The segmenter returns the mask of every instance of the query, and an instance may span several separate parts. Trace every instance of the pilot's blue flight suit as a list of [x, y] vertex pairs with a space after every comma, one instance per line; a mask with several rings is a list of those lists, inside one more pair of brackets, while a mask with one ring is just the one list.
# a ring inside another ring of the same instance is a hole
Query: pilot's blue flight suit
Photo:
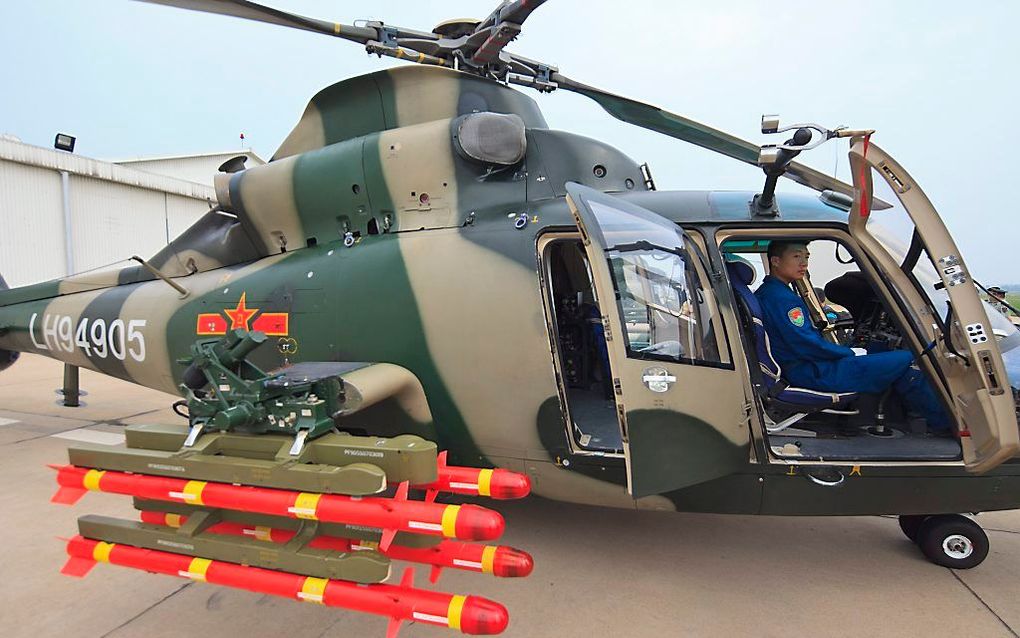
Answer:
[[785, 380], [795, 386], [830, 392], [882, 393], [891, 385], [909, 409], [925, 415], [930, 430], [949, 430], [951, 425], [947, 415], [921, 371], [911, 367], [913, 356], [908, 350], [897, 350], [858, 356], [850, 348], [827, 341], [813, 325], [805, 302], [791, 287], [775, 277], [767, 276], [755, 293], [762, 307], [763, 320], [770, 342], [773, 356], [782, 368]]

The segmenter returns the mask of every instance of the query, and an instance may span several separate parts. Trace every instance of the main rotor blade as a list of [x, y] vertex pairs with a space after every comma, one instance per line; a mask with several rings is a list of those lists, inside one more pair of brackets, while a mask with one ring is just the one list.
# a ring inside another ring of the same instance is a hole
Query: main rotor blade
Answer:
[[[613, 94], [572, 80], [558, 73], [553, 73], [551, 79], [561, 88], [581, 94], [595, 101], [605, 110], [619, 120], [673, 137], [744, 162], [757, 167], [760, 147], [752, 143], [692, 120], [651, 105]], [[853, 186], [800, 163], [791, 163], [783, 176], [817, 191], [831, 190], [853, 197], [854, 193]], [[875, 197], [872, 208], [878, 210], [890, 207], [887, 203]]]
[[364, 44], [369, 41], [378, 40], [378, 33], [376, 29], [368, 27], [360, 27], [315, 19], [287, 12], [246, 0], [135, 0], [143, 2], [234, 17], [328, 35]]

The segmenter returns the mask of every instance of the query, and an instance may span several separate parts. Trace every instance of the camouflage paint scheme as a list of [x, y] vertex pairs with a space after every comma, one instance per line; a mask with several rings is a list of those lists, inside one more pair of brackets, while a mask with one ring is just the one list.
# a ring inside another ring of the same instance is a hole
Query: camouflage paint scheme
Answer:
[[[536, 495], [597, 505], [719, 512], [783, 514], [937, 513], [1020, 508], [1020, 464], [1008, 463], [981, 477], [970, 476], [958, 465], [866, 467], [862, 473], [841, 464], [850, 477], [839, 489], [821, 488], [804, 479], [798, 466], [770, 464], [760, 436], [700, 448], [695, 442], [713, 438], [712, 425], [666, 411], [649, 418], [692, 442], [690, 458], [675, 461], [710, 466], [721, 456], [746, 458], [735, 471], [670, 493], [634, 500], [627, 494], [624, 458], [573, 454], [568, 447], [537, 266], [537, 237], [549, 230], [577, 230], [564, 198], [564, 182], [573, 181], [621, 196], [711, 238], [719, 225], [751, 222], [747, 204], [753, 193], [647, 193], [638, 164], [601, 142], [549, 129], [534, 100], [505, 86], [442, 68], [407, 66], [339, 82], [317, 94], [270, 163], [224, 178], [217, 188], [241, 222], [212, 211], [150, 262], [190, 291], [186, 298], [139, 266], [83, 274], [0, 293], [0, 349], [39, 354], [176, 394], [199, 315], [218, 314], [247, 327], [259, 312], [288, 313], [287, 331], [256, 352], [255, 363], [267, 369], [298, 361], [365, 361], [394, 363], [412, 372], [422, 383], [433, 421], [408, 413], [416, 410], [383, 404], [356, 415], [367, 432], [384, 436], [406, 431], [435, 439], [458, 465], [498, 465], [530, 474]], [[489, 174], [456, 151], [453, 134], [458, 116], [483, 111], [517, 114], [526, 126], [527, 155], [519, 166]], [[846, 215], [810, 197], [781, 197], [785, 221], [846, 227]], [[63, 335], [70, 324], [72, 336], [83, 319], [90, 355]], [[724, 284], [716, 290], [723, 313], [732, 313], [732, 297]], [[732, 358], [742, 360], [742, 345], [731, 335]], [[512, 222], [523, 212], [530, 223], [520, 230]], [[670, 472], [673, 466], [666, 462], [643, 471]], [[594, 176], [595, 164], [607, 168], [605, 177]], [[717, 270], [720, 257], [709, 251]]]

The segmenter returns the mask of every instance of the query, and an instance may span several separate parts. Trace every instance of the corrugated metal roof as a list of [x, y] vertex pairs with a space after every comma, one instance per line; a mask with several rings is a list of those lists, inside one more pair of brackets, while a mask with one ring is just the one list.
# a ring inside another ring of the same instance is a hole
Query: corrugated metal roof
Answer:
[[100, 179], [145, 189], [180, 195], [196, 199], [215, 201], [215, 190], [209, 186], [138, 170], [82, 156], [4, 139], [0, 139], [0, 159], [58, 171], [65, 171], [70, 174]]

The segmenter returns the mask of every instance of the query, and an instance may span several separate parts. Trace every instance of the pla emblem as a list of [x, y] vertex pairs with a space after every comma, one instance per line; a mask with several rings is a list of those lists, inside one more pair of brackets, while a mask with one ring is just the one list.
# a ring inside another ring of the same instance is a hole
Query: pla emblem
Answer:
[[790, 321], [794, 326], [799, 327], [804, 326], [805, 321], [803, 312], [800, 307], [795, 307], [788, 312], [788, 317]]
[[221, 313], [202, 313], [197, 316], [196, 333], [201, 336], [216, 335], [223, 335], [229, 330], [240, 328], [247, 330], [263, 332], [270, 336], [281, 336], [286, 337], [289, 333], [289, 313], [261, 312], [256, 308], [248, 308], [246, 304], [246, 294], [242, 293], [237, 305], [233, 308], [224, 309]]

